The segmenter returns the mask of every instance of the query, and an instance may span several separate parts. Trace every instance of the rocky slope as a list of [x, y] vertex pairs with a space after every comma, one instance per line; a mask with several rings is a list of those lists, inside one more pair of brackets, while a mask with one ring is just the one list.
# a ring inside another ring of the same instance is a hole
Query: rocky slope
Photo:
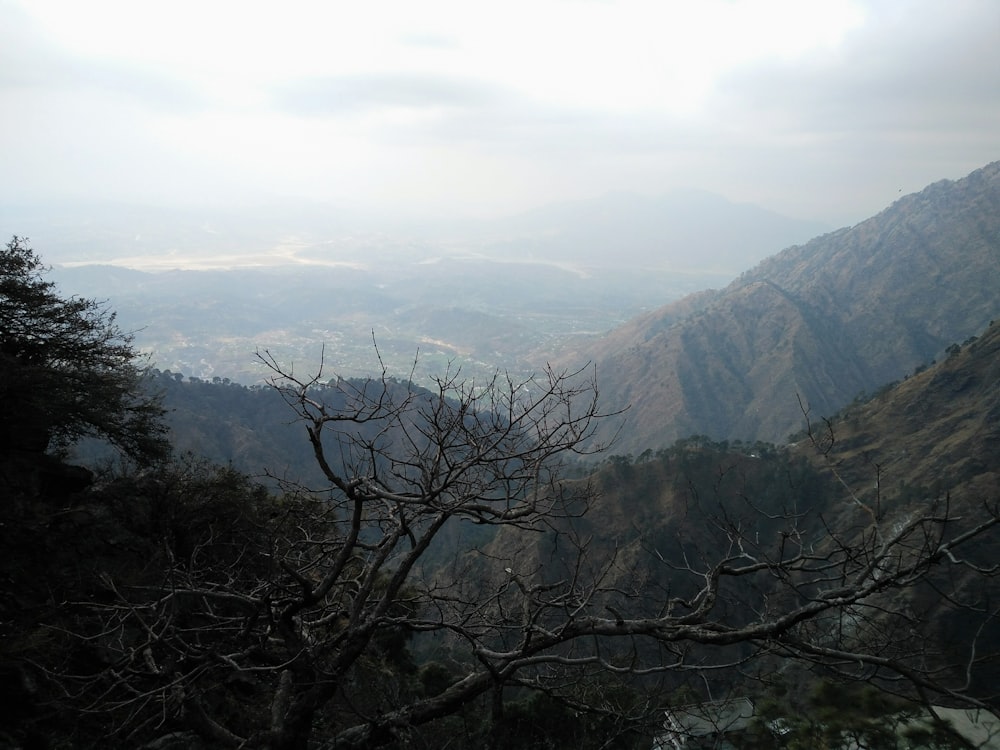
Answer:
[[[813, 432], [824, 444], [828, 459], [850, 486], [863, 487], [872, 502], [883, 501], [890, 509], [936, 497], [950, 496], [952, 502], [976, 512], [1000, 499], [1000, 322], [991, 323], [978, 337], [970, 337], [964, 345], [953, 345], [943, 362], [882, 391], [867, 402], [847, 407], [830, 426], [813, 424]], [[807, 440], [797, 442], [796, 450], [812, 452]]]
[[803, 425], [799, 399], [815, 414], [830, 414], [860, 394], [898, 379], [984, 327], [1000, 307], [1000, 289], [995, 278], [1000, 252], [1000, 162], [995, 162], [958, 181], [942, 181], [900, 200], [878, 215], [854, 227], [838, 230], [769, 258], [722, 290], [701, 293], [632, 321], [565, 361], [596, 361], [605, 407], [612, 410], [631, 404], [628, 424], [615, 450], [637, 453], [687, 435], [780, 441]]

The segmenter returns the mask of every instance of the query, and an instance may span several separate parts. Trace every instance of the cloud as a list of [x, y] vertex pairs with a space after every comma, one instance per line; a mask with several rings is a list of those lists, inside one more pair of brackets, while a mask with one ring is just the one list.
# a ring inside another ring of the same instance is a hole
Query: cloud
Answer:
[[460, 49], [462, 45], [458, 37], [452, 35], [429, 32], [414, 32], [402, 34], [398, 37], [399, 43], [405, 46], [419, 48], [427, 48], [441, 50], [455, 50]]
[[892, 12], [873, 17], [872, 23], [853, 36], [836, 55], [820, 56], [794, 66], [759, 64], [730, 73], [720, 83], [716, 104], [720, 117], [731, 111], [787, 134], [798, 132], [841, 137], [881, 138], [888, 134], [945, 134], [980, 129], [996, 122], [1000, 106], [1000, 45], [996, 44], [1000, 23], [1000, 4], [977, 2], [907, 5], [906, 10], [915, 21]]
[[866, 23], [848, 34], [837, 48], [815, 51], [795, 61], [763, 60], [729, 71], [718, 79], [703, 113], [704, 138], [698, 140], [710, 157], [701, 162], [703, 175], [711, 170], [730, 187], [731, 197], [784, 204], [786, 211], [835, 217], [837, 221], [858, 220], [891, 203], [901, 191], [910, 193], [941, 177], [957, 178], [1000, 156], [1000, 98], [1000, 46], [995, 43], [1000, 24], [1000, 4], [973, 0], [945, 4], [933, 2], [871, 3]]
[[288, 114], [312, 117], [391, 108], [423, 109], [480, 107], [496, 102], [501, 95], [498, 89], [481, 81], [454, 76], [431, 74], [374, 73], [354, 75], [302, 78], [274, 87], [272, 101], [277, 109]]
[[4, 17], [4, 23], [0, 25], [0, 92], [14, 90], [59, 93], [77, 93], [84, 91], [111, 95], [160, 112], [189, 113], [204, 110], [209, 103], [190, 82], [160, 71], [149, 65], [111, 62], [91, 59], [71, 54], [51, 42], [30, 18], [15, 9]]
[[697, 187], [787, 213], [839, 222], [859, 219], [890, 203], [900, 190], [916, 190], [936, 179], [959, 176], [1000, 156], [1000, 44], [1000, 4], [992, 0], [835, 0], [815, 6], [794, 0], [689, 3], [619, 0], [586, 3], [539, 0], [483, 10], [473, 4], [429, 0], [427, 4], [380, 1], [348, 6], [301, 0], [285, 5], [108, 0], [82, 5], [58, 0], [0, 1], [0, 107], [20, 115], [0, 122], [0, 159], [7, 172], [31, 176], [40, 194], [48, 183], [87, 195], [104, 190], [227, 194], [236, 187], [323, 199], [451, 213], [460, 205], [479, 216], [529, 207], [532, 203], [592, 196], [616, 189], [655, 193], [678, 186]]

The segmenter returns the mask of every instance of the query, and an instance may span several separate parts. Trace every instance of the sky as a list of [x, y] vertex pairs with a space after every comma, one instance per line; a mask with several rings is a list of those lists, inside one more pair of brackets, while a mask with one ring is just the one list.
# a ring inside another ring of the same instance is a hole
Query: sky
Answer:
[[206, 0], [0, 0], [0, 199], [9, 202], [114, 200], [157, 205], [221, 205], [300, 199], [390, 215], [469, 218], [502, 216], [550, 203], [627, 190], [654, 196], [678, 188], [694, 188], [832, 226], [854, 224], [935, 180], [957, 178], [1000, 157], [1000, 3], [995, 0], [509, 0], [505, 3], [472, 1]]

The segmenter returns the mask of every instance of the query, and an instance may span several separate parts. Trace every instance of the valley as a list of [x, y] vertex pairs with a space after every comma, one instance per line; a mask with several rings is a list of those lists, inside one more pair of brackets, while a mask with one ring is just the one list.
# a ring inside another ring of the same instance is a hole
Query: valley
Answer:
[[0, 750], [1000, 750], [1000, 1], [654, 2], [207, 3], [0, 1], [0, 165]]
[[679, 192], [655, 199], [617, 193], [590, 201], [562, 204], [501, 220], [451, 225], [415, 224], [379, 229], [356, 225], [335, 211], [319, 206], [271, 206], [248, 213], [202, 213], [102, 206], [45, 213], [0, 211], [0, 219], [47, 251], [57, 281], [74, 293], [108, 300], [154, 366], [200, 378], [222, 377], [251, 385], [263, 377], [253, 352], [266, 349], [290, 361], [318, 366], [321, 357], [342, 376], [363, 376], [379, 369], [377, 354], [393, 373], [427, 382], [450, 367], [481, 379], [501, 368], [522, 374], [538, 371], [562, 352], [603, 335], [640, 314], [703, 289], [724, 285], [748, 264], [779, 247], [807, 239], [821, 224], [793, 220], [706, 194]]
[[[0, 533], [9, 554], [1, 611], [16, 646], [0, 653], [12, 699], [31, 709], [2, 728], [17, 738], [44, 732], [56, 713], [76, 720], [60, 737], [193, 745], [301, 747], [305, 737], [323, 737], [342, 747], [396, 746], [397, 732], [431, 746], [479, 747], [502, 731], [513, 749], [536, 739], [561, 748], [646, 748], [661, 732], [665, 707], [744, 702], [757, 722], [740, 735], [743, 748], [808, 746], [821, 733], [836, 748], [851, 738], [894, 740], [926, 720], [927, 704], [990, 713], [996, 704], [996, 569], [999, 327], [994, 322], [1000, 163], [906, 197], [866, 222], [785, 249], [713, 290], [696, 271], [403, 254], [377, 247], [328, 263], [146, 271], [112, 264], [66, 263], [52, 273], [71, 301], [52, 300], [21, 243], [7, 246], [5, 300], [19, 326], [4, 338], [5, 411], [14, 416], [0, 454], [0, 481], [8, 497]], [[133, 373], [139, 406], [162, 408], [168, 456], [144, 456], [163, 441], [135, 441], [128, 461], [87, 440], [64, 452], [43, 453], [51, 426], [133, 413], [127, 400], [108, 410], [90, 388], [127, 385]], [[102, 297], [89, 319], [120, 326], [152, 361], [145, 378], [133, 367], [65, 368], [103, 342], [102, 338], [44, 365], [48, 332], [83, 295]], [[928, 722], [935, 747], [965, 747], [966, 735]], [[839, 702], [861, 707], [830, 718]], [[284, 260], [310, 255], [301, 243]]]

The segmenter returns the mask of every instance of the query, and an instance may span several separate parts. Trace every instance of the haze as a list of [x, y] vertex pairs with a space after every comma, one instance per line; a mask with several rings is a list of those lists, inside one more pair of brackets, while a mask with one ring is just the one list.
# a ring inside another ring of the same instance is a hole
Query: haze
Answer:
[[6, 178], [0, 198], [8, 204], [113, 200], [154, 205], [231, 205], [303, 198], [377, 216], [495, 217], [562, 200], [588, 198], [621, 189], [655, 196], [678, 187], [696, 188], [791, 216], [836, 226], [855, 223], [938, 178], [956, 178], [1000, 156], [1000, 5], [991, 0], [936, 2], [567, 2], [552, 0], [495, 4], [456, 2], [169, 2], [31, 0], [0, 3], [0, 161]]

